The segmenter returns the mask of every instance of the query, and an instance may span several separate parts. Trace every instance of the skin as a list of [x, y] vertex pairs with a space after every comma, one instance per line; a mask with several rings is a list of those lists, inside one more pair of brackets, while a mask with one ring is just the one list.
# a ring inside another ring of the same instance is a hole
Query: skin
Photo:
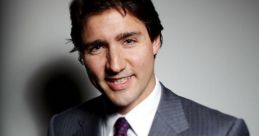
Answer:
[[152, 91], [155, 85], [154, 62], [154, 56], [158, 51], [160, 47], [160, 35], [155, 40], [151, 41], [144, 23], [132, 15], [128, 11], [125, 16], [115, 9], [109, 9], [99, 14], [90, 16], [84, 24], [84, 29], [82, 34], [85, 50], [83, 53], [83, 60], [90, 79], [93, 84], [98, 90], [109, 98], [113, 104], [117, 106], [120, 114], [125, 114], [146, 98]]

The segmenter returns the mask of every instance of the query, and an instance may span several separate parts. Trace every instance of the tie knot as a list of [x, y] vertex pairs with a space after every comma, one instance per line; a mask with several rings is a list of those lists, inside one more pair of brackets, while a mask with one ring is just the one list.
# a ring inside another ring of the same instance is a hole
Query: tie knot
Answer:
[[129, 124], [125, 118], [124, 117], [120, 117], [122, 118], [119, 118], [116, 122], [114, 126], [115, 127], [115, 131], [114, 136], [127, 136], [127, 130], [128, 130], [130, 125]]

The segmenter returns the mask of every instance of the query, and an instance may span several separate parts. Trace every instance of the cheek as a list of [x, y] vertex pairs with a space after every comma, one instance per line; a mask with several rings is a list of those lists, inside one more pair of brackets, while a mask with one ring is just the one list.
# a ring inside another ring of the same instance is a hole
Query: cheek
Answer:
[[93, 77], [98, 78], [102, 77], [104, 69], [104, 65], [100, 59], [94, 58], [89, 58], [85, 57], [84, 62], [85, 63], [85, 67], [87, 71], [90, 76], [95, 76]]
[[[153, 67], [150, 65], [153, 65], [154, 58], [152, 48], [141, 48], [137, 49], [134, 53], [132, 53], [130, 58], [131, 60], [131, 66], [132, 64], [135, 68], [139, 68], [138, 69], [143, 71], [143, 74], [148, 67]], [[132, 55], [133, 54], [135, 55]]]

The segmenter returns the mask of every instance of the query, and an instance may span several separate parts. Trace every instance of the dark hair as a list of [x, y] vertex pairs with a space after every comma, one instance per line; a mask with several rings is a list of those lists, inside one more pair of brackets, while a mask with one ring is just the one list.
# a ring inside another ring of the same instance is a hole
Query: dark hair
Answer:
[[[145, 25], [147, 29], [149, 36], [151, 40], [152, 41], [160, 35], [160, 40], [162, 44], [162, 36], [161, 32], [163, 28], [160, 21], [158, 14], [155, 9], [153, 4], [151, 0], [72, 0], [70, 7], [71, 28], [71, 39], [74, 45], [74, 49], [70, 52], [77, 51], [82, 52], [83, 50], [83, 46], [82, 35], [84, 22], [87, 21], [88, 17], [98, 14], [105, 11], [106, 10], [113, 8], [121, 12], [122, 9], [124, 16], [127, 12], [129, 13], [137, 18], [142, 21]], [[81, 56], [80, 55], [79, 60], [81, 60]]]

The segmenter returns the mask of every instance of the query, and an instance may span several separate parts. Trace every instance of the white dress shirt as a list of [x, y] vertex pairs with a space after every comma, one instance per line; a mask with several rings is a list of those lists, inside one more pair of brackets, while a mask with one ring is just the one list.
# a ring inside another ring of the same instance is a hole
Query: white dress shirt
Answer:
[[156, 84], [153, 91], [152, 90], [151, 94], [135, 107], [129, 112], [125, 115], [123, 115], [116, 113], [108, 117], [106, 121], [105, 119], [102, 124], [102, 136], [114, 136], [113, 127], [117, 119], [121, 117], [125, 117], [128, 122], [131, 126], [127, 133], [128, 135], [129, 136], [147, 136], [149, 133], [154, 117], [158, 107], [161, 96], [161, 86], [158, 79], [156, 77]]

